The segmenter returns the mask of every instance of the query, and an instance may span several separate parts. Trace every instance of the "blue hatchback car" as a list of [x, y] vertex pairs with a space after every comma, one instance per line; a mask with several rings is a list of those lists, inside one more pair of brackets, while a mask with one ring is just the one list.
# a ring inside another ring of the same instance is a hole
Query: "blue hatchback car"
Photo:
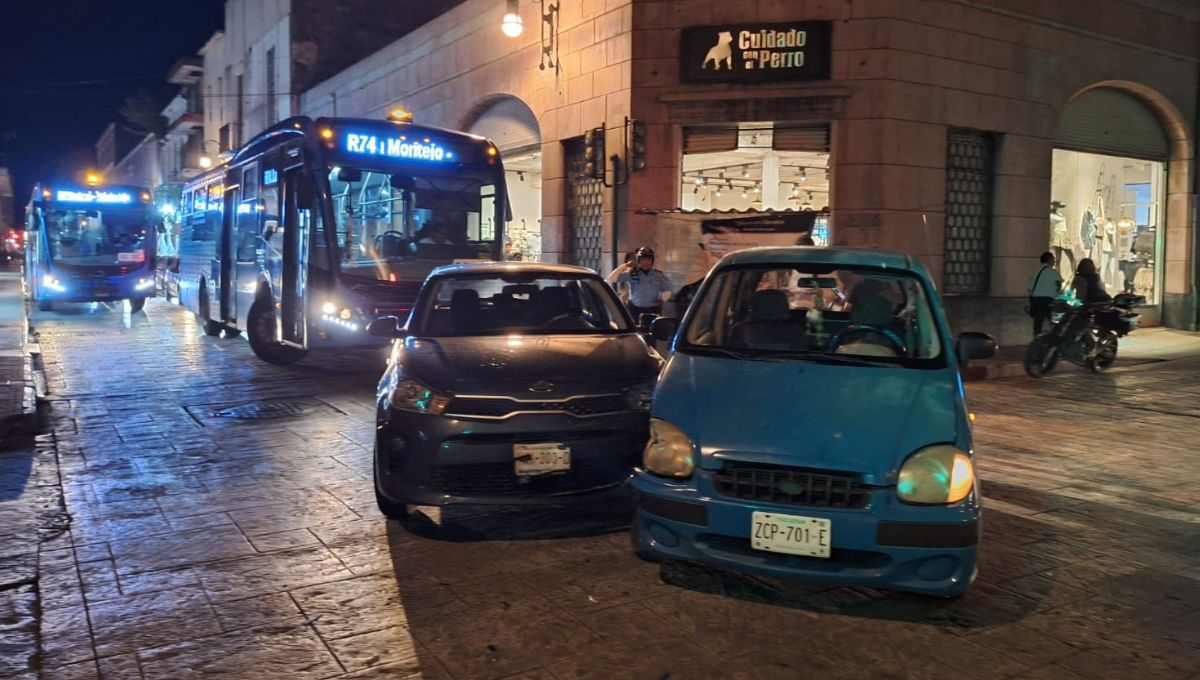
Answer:
[[965, 333], [952, 340], [935, 290], [925, 268], [906, 254], [856, 248], [752, 248], [725, 256], [708, 275], [681, 323], [664, 317], [654, 322], [655, 337], [673, 340], [673, 352], [654, 392], [650, 440], [633, 484], [638, 507], [633, 529], [634, 548], [642, 558], [690, 560], [761, 575], [952, 596], [965, 592], [973, 581], [980, 534], [981, 500], [958, 362], [992, 356], [996, 345], [986, 334]]

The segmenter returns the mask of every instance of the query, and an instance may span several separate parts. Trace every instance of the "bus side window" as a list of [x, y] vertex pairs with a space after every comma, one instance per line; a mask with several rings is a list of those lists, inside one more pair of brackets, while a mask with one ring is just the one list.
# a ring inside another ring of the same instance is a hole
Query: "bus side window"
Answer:
[[257, 228], [258, 224], [261, 204], [259, 200], [247, 200], [238, 205], [236, 225], [236, 246], [235, 259], [239, 262], [255, 262], [259, 236]]

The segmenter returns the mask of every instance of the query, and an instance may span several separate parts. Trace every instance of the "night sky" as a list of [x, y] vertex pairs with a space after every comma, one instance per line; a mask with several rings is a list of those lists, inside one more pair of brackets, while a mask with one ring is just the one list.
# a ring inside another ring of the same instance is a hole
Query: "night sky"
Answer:
[[215, 31], [222, 28], [224, 0], [118, 0], [110, 3], [91, 0], [0, 0], [0, 165], [7, 165], [14, 177], [15, 203], [23, 207], [33, 183], [42, 178], [74, 176], [95, 162], [94, 145], [107, 124], [118, 120], [122, 102], [140, 87], [148, 88], [166, 103], [175, 88], [165, 83], [168, 70], [179, 58], [195, 54]]

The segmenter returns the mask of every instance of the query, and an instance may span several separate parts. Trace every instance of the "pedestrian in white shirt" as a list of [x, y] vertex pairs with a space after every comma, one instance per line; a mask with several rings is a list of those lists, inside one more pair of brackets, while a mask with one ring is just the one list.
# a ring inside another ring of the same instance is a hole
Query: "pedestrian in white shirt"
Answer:
[[1039, 270], [1030, 275], [1028, 291], [1029, 299], [1029, 313], [1033, 320], [1033, 326], [1034, 338], [1041, 334], [1045, 322], [1049, 320], [1055, 299], [1062, 289], [1063, 280], [1055, 267], [1056, 261], [1054, 255], [1049, 252], [1044, 252], [1040, 258], [1041, 266]]

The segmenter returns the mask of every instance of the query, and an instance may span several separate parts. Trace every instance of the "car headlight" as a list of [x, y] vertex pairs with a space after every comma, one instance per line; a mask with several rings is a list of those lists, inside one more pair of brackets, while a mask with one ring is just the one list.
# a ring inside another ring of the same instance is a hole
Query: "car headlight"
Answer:
[[960, 501], [968, 496], [974, 485], [973, 461], [969, 455], [950, 445], [934, 445], [923, 449], [910, 456], [901, 466], [897, 486], [897, 494], [902, 501], [917, 504], [948, 504]]
[[691, 476], [695, 467], [694, 445], [680, 428], [664, 420], [650, 419], [650, 438], [644, 450], [643, 462], [647, 470], [657, 475], [682, 478]]
[[626, 400], [631, 410], [646, 411], [650, 409], [653, 392], [657, 381], [649, 381], [649, 382], [630, 388], [625, 393]]
[[397, 382], [391, 393], [389, 401], [391, 406], [398, 409], [433, 414], [441, 414], [449, 403], [450, 397], [434, 391], [430, 388], [414, 380], [408, 379], [402, 379]]

